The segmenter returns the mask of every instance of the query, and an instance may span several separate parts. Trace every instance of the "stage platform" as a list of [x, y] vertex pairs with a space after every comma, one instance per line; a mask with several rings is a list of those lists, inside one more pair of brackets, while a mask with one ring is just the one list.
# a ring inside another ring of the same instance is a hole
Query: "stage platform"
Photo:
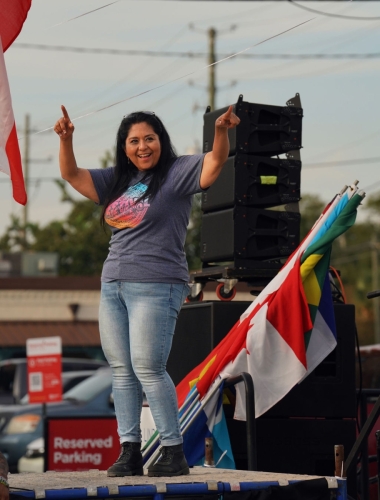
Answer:
[[[246, 471], [199, 467], [192, 467], [188, 476], [170, 477], [162, 477], [134, 476], [114, 478], [108, 478], [105, 471], [93, 470], [86, 472], [58, 472], [9, 474], [10, 492], [18, 497], [53, 500], [69, 500], [83, 499], [88, 497], [97, 498], [142, 498], [158, 500], [167, 499], [205, 498], [214, 499], [231, 499], [264, 498], [258, 493], [263, 490], [268, 490], [263, 495], [270, 500], [273, 492], [273, 499], [290, 499], [297, 498], [319, 500], [334, 498], [338, 500], [347, 500], [346, 480], [340, 478], [290, 474], [282, 474], [267, 472]], [[284, 490], [279, 492], [280, 487]], [[251, 496], [248, 492], [253, 492]]]

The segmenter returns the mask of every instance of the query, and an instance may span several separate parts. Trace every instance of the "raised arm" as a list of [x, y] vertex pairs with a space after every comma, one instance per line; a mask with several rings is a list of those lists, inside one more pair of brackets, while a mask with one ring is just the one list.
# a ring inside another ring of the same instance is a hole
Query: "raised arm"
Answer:
[[54, 130], [60, 138], [59, 163], [62, 178], [71, 184], [70, 185], [82, 195], [98, 203], [99, 199], [93, 183], [92, 178], [88, 170], [79, 168], [77, 166], [73, 148], [73, 140], [74, 126], [70, 119], [70, 118], [66, 109], [62, 104], [61, 108], [63, 115], [56, 123], [54, 127]]
[[212, 185], [218, 177], [221, 170], [228, 157], [229, 149], [230, 147], [228, 135], [228, 129], [234, 128], [240, 123], [240, 119], [232, 112], [232, 106], [230, 106], [228, 110], [217, 119], [215, 125], [215, 133], [212, 151], [206, 154], [204, 160], [200, 181], [201, 188], [204, 189]]

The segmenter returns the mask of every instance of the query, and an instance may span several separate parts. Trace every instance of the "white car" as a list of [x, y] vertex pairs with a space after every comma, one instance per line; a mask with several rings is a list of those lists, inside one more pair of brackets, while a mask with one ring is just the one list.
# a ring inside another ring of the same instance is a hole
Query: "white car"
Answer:
[[25, 472], [29, 472], [40, 473], [44, 472], [44, 453], [45, 447], [44, 442], [44, 438], [41, 437], [31, 442], [27, 447], [25, 455], [20, 458], [18, 462], [18, 470], [20, 473]]

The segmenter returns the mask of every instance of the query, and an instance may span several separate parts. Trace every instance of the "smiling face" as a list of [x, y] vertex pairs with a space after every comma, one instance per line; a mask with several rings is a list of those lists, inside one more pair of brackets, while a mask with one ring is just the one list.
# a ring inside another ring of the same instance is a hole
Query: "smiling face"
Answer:
[[131, 126], [125, 143], [125, 151], [127, 156], [139, 171], [144, 171], [155, 167], [159, 160], [161, 152], [161, 146], [159, 136], [154, 131], [152, 127], [147, 122], [141, 122]]

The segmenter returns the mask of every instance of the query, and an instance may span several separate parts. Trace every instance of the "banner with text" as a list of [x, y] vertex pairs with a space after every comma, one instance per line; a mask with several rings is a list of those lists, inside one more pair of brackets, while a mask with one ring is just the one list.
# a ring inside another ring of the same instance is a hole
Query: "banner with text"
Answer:
[[[117, 432], [117, 422], [115, 416], [95, 416], [93, 417], [47, 417], [45, 425], [45, 470], [62, 471], [87, 471], [91, 469], [105, 470], [113, 464], [119, 455], [120, 451], [119, 438]], [[149, 407], [145, 406], [142, 409], [141, 426], [143, 447], [155, 431], [154, 422]]]
[[26, 345], [27, 357], [28, 385], [29, 403], [43, 403], [61, 401], [62, 397], [62, 380], [61, 376], [62, 368], [62, 363], [61, 358], [62, 352], [61, 337], [55, 337], [37, 338], [27, 339]]

